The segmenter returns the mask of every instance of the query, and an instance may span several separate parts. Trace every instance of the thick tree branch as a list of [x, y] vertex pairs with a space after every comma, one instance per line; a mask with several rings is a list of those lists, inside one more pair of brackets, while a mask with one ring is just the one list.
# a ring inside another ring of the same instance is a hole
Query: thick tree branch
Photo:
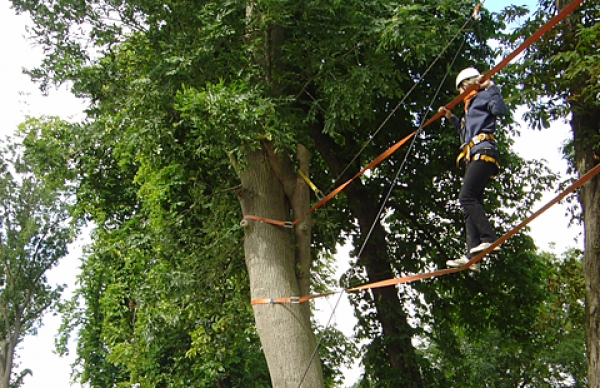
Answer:
[[290, 158], [282, 153], [276, 153], [269, 141], [262, 140], [261, 143], [268, 157], [269, 163], [271, 168], [281, 183], [287, 197], [290, 198], [294, 195], [296, 182], [296, 175], [294, 167]]

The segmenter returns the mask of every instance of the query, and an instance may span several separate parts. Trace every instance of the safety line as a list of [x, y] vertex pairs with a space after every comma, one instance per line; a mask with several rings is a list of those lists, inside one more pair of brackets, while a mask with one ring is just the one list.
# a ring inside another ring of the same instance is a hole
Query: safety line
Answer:
[[514, 235], [539, 216], [551, 207], [584, 184], [600, 172], [600, 163], [578, 179], [538, 210], [503, 235], [499, 238], [487, 248], [475, 256], [467, 263], [463, 267], [442, 269], [430, 272], [420, 273], [366, 284], [359, 286], [321, 294], [307, 295], [308, 296], [285, 298], [270, 298], [254, 299], [250, 303], [254, 305], [258, 304], [299, 303], [339, 293], [349, 293], [369, 289], [379, 288], [426, 279], [462, 271], [481, 260], [487, 254]]
[[412, 86], [409, 90], [390, 112], [368, 140], [365, 143], [353, 158], [346, 166], [334, 181], [339, 180], [346, 172], [354, 162], [372, 141], [403, 103], [422, 81], [429, 72], [463, 30], [464, 30], [474, 17], [475, 13], [480, 11], [482, 3], [477, 3], [474, 9], [474, 13], [469, 17], [452, 38], [448, 41], [446, 45], [429, 66]]
[[[381, 216], [403, 169], [407, 162], [410, 154], [416, 142], [417, 136], [413, 136], [410, 144], [390, 186], [390, 187], [381, 204], [379, 210], [373, 220], [370, 227], [356, 256], [357, 260], [361, 258], [364, 250], [373, 232], [376, 225], [378, 225]], [[432, 109], [432, 106], [437, 98], [454, 64], [466, 41], [466, 35], [465, 38], [456, 52], [429, 104], [426, 108], [420, 123], [420, 127], [426, 121], [428, 114]], [[322, 335], [318, 340], [300, 381], [298, 388], [300, 388], [311, 365], [318, 352], [324, 336]], [[335, 314], [337, 308], [344, 294], [343, 290], [339, 295], [328, 320], [325, 330], [327, 330]], [[478, 3], [473, 11], [478, 13], [482, 3]], [[373, 136], [375, 136], [385, 123], [384, 121]], [[353, 272], [355, 268], [355, 264], [348, 270]], [[353, 160], [348, 166], [358, 157], [358, 153]], [[433, 65], [426, 71], [426, 74]], [[364, 146], [359, 153], [364, 149]], [[392, 112], [388, 118], [391, 117]]]
[[[346, 182], [339, 186], [309, 209], [306, 213], [292, 221], [281, 221], [253, 215], [244, 215], [242, 218], [256, 220], [275, 225], [287, 227], [293, 227], [305, 217], [326, 203], [351, 183], [355, 179], [370, 169], [374, 167], [393, 153], [420, 130], [424, 128], [441, 117], [444, 113], [438, 112], [416, 130], [386, 150]], [[491, 76], [495, 74], [519, 54], [572, 11], [585, 0], [574, 0], [552, 18], [505, 58], [497, 65], [482, 76], [482, 82], [488, 80]], [[468, 87], [445, 106], [448, 111], [461, 102], [466, 95], [477, 88], [479, 84], [473, 84]]]

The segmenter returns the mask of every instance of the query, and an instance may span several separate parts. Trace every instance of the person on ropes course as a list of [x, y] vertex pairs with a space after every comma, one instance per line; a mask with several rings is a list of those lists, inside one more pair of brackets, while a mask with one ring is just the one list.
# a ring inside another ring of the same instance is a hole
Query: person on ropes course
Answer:
[[[482, 81], [482, 77], [477, 69], [470, 67], [461, 71], [456, 77], [456, 87], [462, 94], [470, 85], [477, 84], [476, 88], [466, 95], [464, 101], [464, 113], [460, 119], [444, 107], [438, 108], [456, 129], [461, 142], [461, 151], [457, 159], [457, 163], [464, 158], [466, 165], [466, 170], [459, 196], [460, 208], [465, 220], [467, 252], [457, 260], [448, 260], [446, 264], [450, 267], [457, 267], [464, 266], [473, 256], [489, 247], [496, 239], [495, 233], [486, 215], [482, 204], [484, 191], [487, 184], [498, 171], [498, 154], [494, 137], [497, 117], [507, 114], [507, 108], [504, 101], [497, 88], [491, 80]], [[479, 271], [480, 263], [475, 263], [469, 269]], [[493, 251], [499, 251], [497, 246]]]

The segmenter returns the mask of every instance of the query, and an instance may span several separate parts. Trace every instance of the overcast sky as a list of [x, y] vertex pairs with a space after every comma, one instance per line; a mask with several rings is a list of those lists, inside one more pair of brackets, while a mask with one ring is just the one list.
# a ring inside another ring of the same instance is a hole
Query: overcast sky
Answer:
[[[25, 27], [30, 21], [27, 15], [16, 16], [8, 0], [0, 0], [0, 74], [2, 78], [0, 92], [0, 110], [2, 117], [0, 124], [0, 132], [2, 136], [13, 133], [17, 126], [26, 116], [55, 115], [65, 118], [81, 118], [82, 104], [65, 90], [51, 90], [49, 97], [44, 97], [22, 72], [23, 67], [30, 68], [40, 63], [42, 56], [41, 49], [33, 47], [25, 37]], [[54, 353], [54, 337], [60, 323], [60, 318], [47, 315], [44, 319], [44, 324], [37, 337], [29, 337], [23, 343], [19, 351], [21, 367], [33, 369], [33, 375], [25, 378], [25, 388], [65, 388], [69, 386], [71, 367], [74, 357], [60, 358]], [[557, 172], [563, 174], [566, 170], [566, 163], [562, 159], [560, 148], [562, 144], [570, 136], [568, 125], [556, 122], [550, 129], [544, 131], [543, 135], [526, 127], [522, 128], [522, 138], [517, 140], [515, 150], [525, 158], [546, 159], [551, 167]], [[554, 207], [531, 224], [533, 237], [540, 248], [548, 249], [550, 243], [556, 243], [556, 252], [560, 253], [569, 247], [577, 245], [572, 239], [579, 233], [579, 228], [567, 228], [568, 222], [564, 208]], [[81, 243], [77, 243], [71, 249], [71, 254], [61, 261], [60, 265], [49, 274], [51, 283], [67, 284], [69, 288], [64, 296], [68, 296], [73, 289], [78, 266]], [[347, 333], [351, 333], [353, 324], [352, 314], [345, 299], [333, 319], [334, 324]], [[321, 301], [319, 305], [325, 322], [329, 317], [332, 306], [335, 302], [336, 297]], [[340, 257], [340, 271], [344, 271], [347, 258]], [[547, 193], [539, 207], [555, 195]], [[488, 1], [487, 6], [493, 6], [500, 1]], [[353, 378], [358, 372], [354, 370], [347, 373]], [[72, 354], [75, 349], [71, 343]]]

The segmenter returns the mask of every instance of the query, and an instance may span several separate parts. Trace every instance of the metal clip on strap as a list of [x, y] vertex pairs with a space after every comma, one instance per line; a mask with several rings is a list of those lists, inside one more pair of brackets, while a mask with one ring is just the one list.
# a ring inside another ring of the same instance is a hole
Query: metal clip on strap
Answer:
[[493, 157], [488, 155], [482, 154], [476, 154], [472, 159], [473, 161], [480, 160], [487, 162], [496, 164], [499, 168], [499, 164], [497, 160]]
[[489, 133], [482, 133], [475, 136], [471, 139], [469, 143], [464, 146], [461, 152], [457, 157], [456, 161], [457, 167], [461, 159], [464, 158], [468, 163], [471, 159], [471, 155], [470, 150], [473, 146], [478, 144], [485, 140], [494, 140], [494, 135]]
[[485, 140], [494, 140], [494, 138], [493, 134], [484, 133], [474, 136], [468, 145], [471, 147], [480, 143]]

